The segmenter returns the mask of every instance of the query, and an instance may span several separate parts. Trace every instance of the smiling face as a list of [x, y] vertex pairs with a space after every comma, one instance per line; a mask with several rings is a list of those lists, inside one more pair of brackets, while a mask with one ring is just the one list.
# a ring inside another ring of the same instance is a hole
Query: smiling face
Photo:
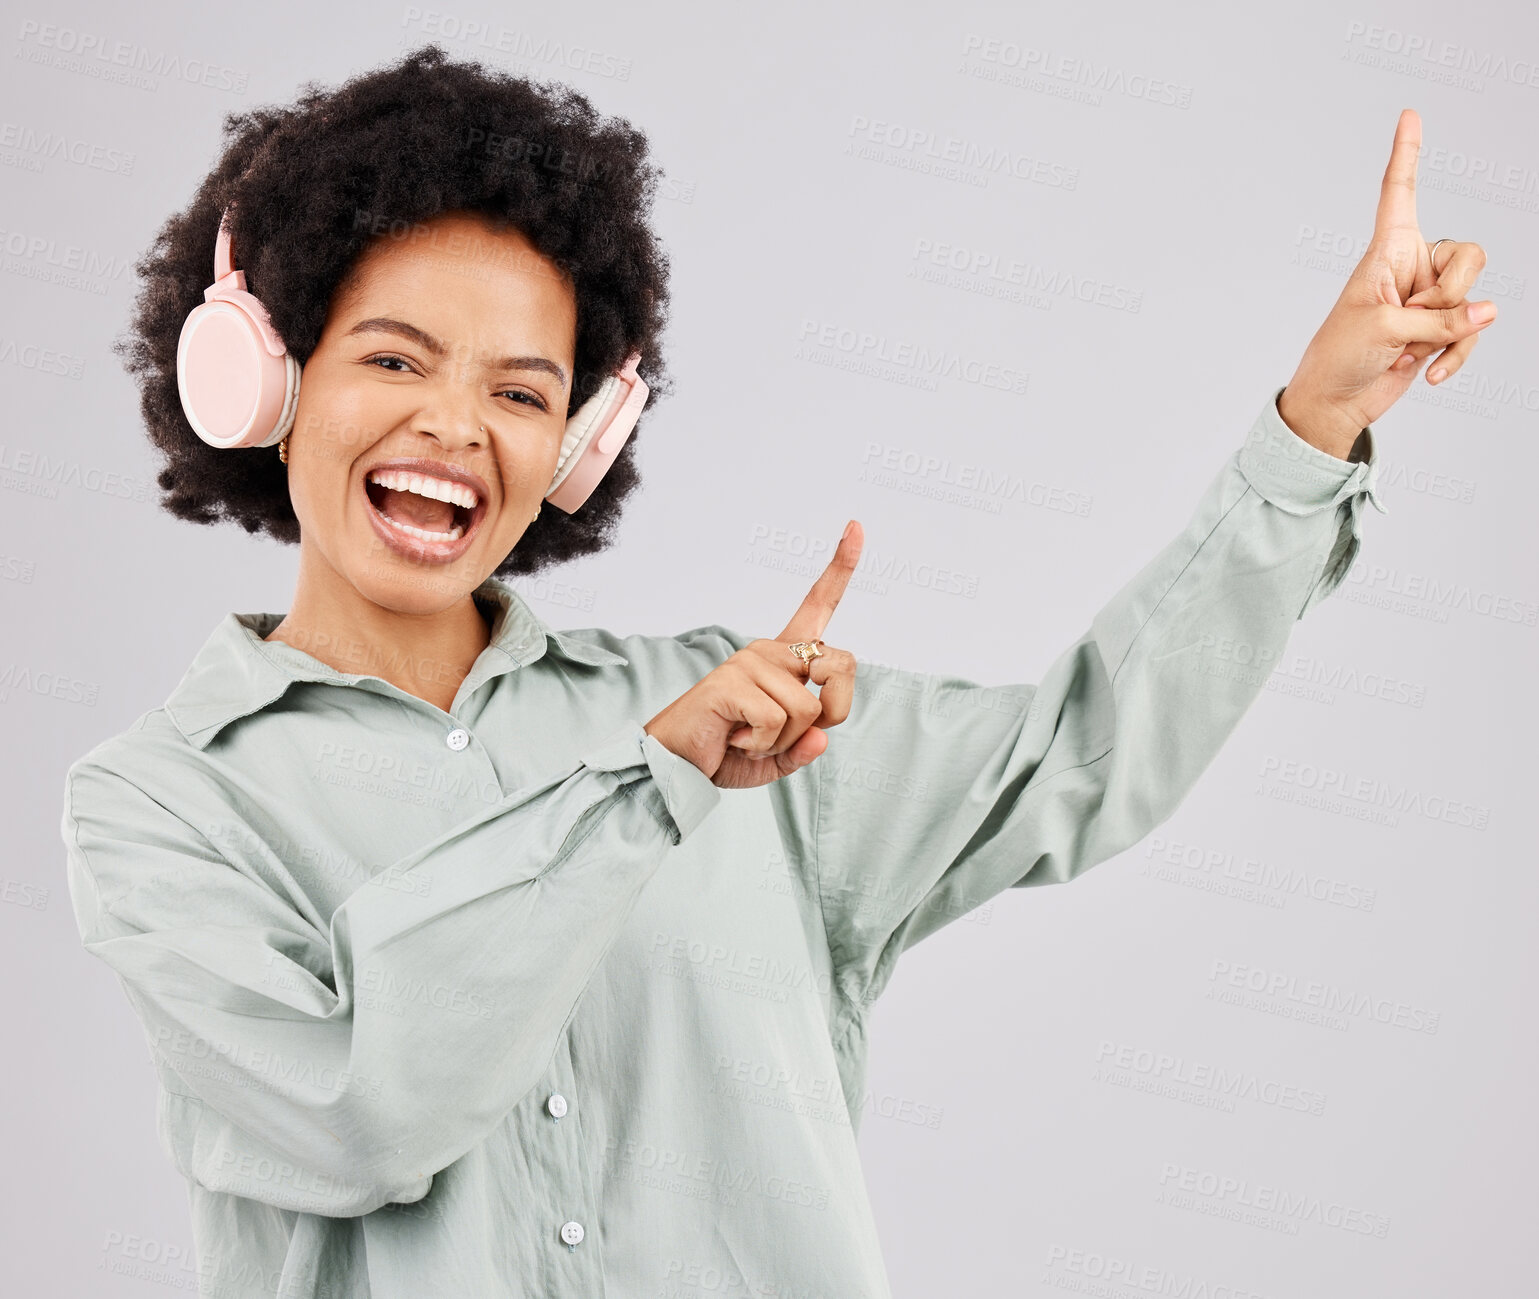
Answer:
[[379, 240], [363, 252], [349, 285], [335, 294], [319, 344], [304, 368], [288, 456], [288, 487], [301, 530], [301, 566], [307, 576], [341, 595], [343, 584], [374, 604], [402, 613], [434, 614], [464, 599], [503, 562], [532, 520], [556, 471], [575, 361], [576, 298], [568, 280], [515, 229], [498, 230], [474, 213], [452, 213], [414, 227], [407, 238]]

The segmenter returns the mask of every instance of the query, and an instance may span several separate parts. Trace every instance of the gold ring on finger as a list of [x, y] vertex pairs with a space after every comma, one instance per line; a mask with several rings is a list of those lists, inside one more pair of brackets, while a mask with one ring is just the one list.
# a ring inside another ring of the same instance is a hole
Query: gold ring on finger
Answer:
[[[790, 651], [806, 663], [813, 658], [824, 654], [821, 647], [823, 643], [820, 639], [812, 642], [802, 641], [791, 643], [788, 647]], [[807, 673], [810, 677], [810, 666]]]

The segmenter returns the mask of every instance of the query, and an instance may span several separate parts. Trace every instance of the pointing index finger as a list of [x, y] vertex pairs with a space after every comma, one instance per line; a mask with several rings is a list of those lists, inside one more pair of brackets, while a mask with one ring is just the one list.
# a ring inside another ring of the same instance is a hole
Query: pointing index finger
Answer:
[[829, 564], [816, 581], [777, 639], [808, 641], [820, 639], [839, 602], [856, 568], [863, 543], [863, 530], [857, 521], [852, 520], [847, 533], [840, 541]]
[[1381, 185], [1381, 193], [1375, 220], [1375, 236], [1382, 236], [1394, 228], [1417, 228], [1415, 197], [1418, 155], [1421, 144], [1421, 125], [1418, 113], [1412, 109], [1404, 109], [1399, 117], [1390, 157]]

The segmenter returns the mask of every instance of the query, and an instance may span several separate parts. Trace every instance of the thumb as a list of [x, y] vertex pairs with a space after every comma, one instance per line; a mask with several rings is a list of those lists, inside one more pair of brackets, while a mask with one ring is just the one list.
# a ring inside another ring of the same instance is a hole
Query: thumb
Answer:
[[828, 737], [826, 731], [814, 726], [808, 728], [786, 752], [780, 756], [783, 774], [788, 774], [810, 764], [824, 753], [828, 746]]
[[788, 753], [797, 757], [799, 766], [805, 765], [823, 754], [828, 749], [829, 737], [825, 730], [816, 726], [810, 726], [791, 748]]
[[1486, 301], [1467, 305], [1442, 308], [1379, 306], [1383, 339], [1399, 347], [1414, 342], [1447, 344], [1457, 341], [1489, 325], [1497, 316], [1494, 302]]
[[[813, 761], [825, 751], [828, 745], [827, 731], [812, 725], [782, 754], [774, 755], [781, 764], [786, 774]], [[740, 750], [750, 741], [752, 729], [746, 725], [738, 728], [728, 735], [727, 744], [729, 748]], [[761, 760], [770, 755], [739, 752], [738, 756], [755, 760]]]

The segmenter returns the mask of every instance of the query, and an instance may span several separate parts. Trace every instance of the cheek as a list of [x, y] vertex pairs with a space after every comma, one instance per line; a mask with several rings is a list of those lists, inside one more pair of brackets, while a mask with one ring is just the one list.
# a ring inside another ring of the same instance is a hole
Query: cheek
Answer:
[[552, 430], [548, 427], [523, 438], [507, 441], [499, 448], [505, 501], [516, 503], [527, 502], [529, 513], [549, 489], [558, 462], [563, 430], [559, 428]]
[[315, 455], [291, 456], [289, 472], [289, 490], [295, 512], [304, 531], [324, 532], [341, 527], [351, 509], [347, 496], [351, 489], [346, 465], [328, 456], [326, 446], [315, 446]]
[[331, 366], [306, 368], [302, 378], [295, 424], [295, 440], [303, 439], [312, 459], [334, 465], [346, 466], [384, 436], [396, 419], [387, 393], [378, 386], [347, 381], [347, 375], [338, 375]]
[[390, 414], [376, 394], [371, 398], [366, 386], [342, 382], [324, 367], [313, 367], [304, 371], [291, 445], [289, 487], [296, 514], [305, 528], [322, 531], [341, 526], [353, 507], [353, 469], [359, 458], [375, 444], [389, 427]]

